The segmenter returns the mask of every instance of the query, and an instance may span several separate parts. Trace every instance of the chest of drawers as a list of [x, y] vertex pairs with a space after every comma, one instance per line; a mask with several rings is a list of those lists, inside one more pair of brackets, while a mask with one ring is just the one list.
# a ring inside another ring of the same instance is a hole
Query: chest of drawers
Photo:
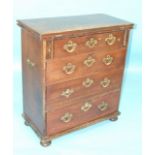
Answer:
[[48, 146], [53, 138], [80, 128], [108, 119], [113, 121], [117, 120], [119, 103], [121, 91], [121, 87], [125, 62], [127, 48], [130, 29], [133, 27], [133, 24], [104, 14], [95, 14], [93, 15], [88, 15], [67, 17], [21, 20], [17, 20], [18, 24], [21, 28], [22, 42], [22, 67], [23, 89], [23, 116], [25, 120], [25, 124], [31, 126], [40, 138], [41, 139], [40, 143], [44, 146]]

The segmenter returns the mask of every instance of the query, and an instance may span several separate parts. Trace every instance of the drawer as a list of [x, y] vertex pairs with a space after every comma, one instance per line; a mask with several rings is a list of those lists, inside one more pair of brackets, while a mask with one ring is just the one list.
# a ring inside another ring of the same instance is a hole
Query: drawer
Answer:
[[54, 41], [54, 45], [53, 49], [54, 49], [53, 57], [56, 58], [60, 58], [68, 56], [74, 56], [81, 53], [88, 53], [92, 51], [97, 51], [100, 49], [102, 49], [104, 51], [116, 49], [121, 48], [123, 45], [124, 35], [124, 31], [118, 31], [116, 32], [104, 33], [87, 35], [75, 37], [71, 37], [55, 38]]
[[97, 72], [102, 72], [103, 73], [113, 69], [117, 69], [123, 66], [124, 66], [125, 58], [125, 56], [126, 50], [124, 48], [114, 51], [105, 51], [107, 52], [99, 51], [94, 53], [94, 52], [90, 54], [82, 54], [75, 57], [75, 56], [69, 58], [65, 58], [57, 60], [54, 60], [50, 62], [47, 62], [46, 79], [46, 83], [47, 85], [59, 82], [70, 80], [76, 78], [81, 77]]
[[71, 105], [69, 105], [64, 108], [55, 109], [56, 105], [51, 108], [51, 111], [47, 113], [47, 131], [48, 135], [50, 135], [62, 132], [68, 129], [79, 126], [85, 123], [88, 123], [94, 120], [101, 118], [107, 117], [107, 116], [116, 112], [117, 112], [118, 108], [119, 97], [120, 95], [120, 91], [119, 91], [104, 95], [100, 95], [90, 98], [86, 99], [82, 99], [73, 101]]
[[77, 79], [65, 82], [55, 84], [47, 86], [46, 91], [46, 98], [47, 104], [51, 104], [54, 102], [58, 102], [62, 100], [64, 101], [67, 100], [67, 101], [76, 97], [80, 97], [86, 95], [93, 95], [97, 93], [105, 93], [112, 90], [117, 89], [121, 87], [122, 76], [123, 72], [123, 68], [120, 69], [109, 71], [105, 73], [100, 72], [87, 76]]

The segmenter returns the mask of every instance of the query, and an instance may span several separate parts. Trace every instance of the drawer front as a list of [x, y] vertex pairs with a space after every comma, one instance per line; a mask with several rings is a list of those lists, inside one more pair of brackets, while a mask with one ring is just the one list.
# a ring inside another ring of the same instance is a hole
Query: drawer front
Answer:
[[118, 111], [118, 105], [120, 93], [120, 91], [116, 91], [118, 92], [114, 92], [107, 95], [99, 95], [95, 97], [92, 98], [82, 99], [75, 101], [72, 102], [72, 105], [66, 106], [65, 108], [55, 109], [56, 105], [51, 108], [51, 111], [47, 113], [47, 131], [48, 135], [56, 134], [64, 131], [68, 129], [70, 129], [74, 127], [79, 126], [90, 121], [92, 121], [103, 117], [103, 118], [113, 113]]
[[111, 50], [121, 48], [123, 45], [124, 35], [124, 31], [120, 31], [116, 32], [104, 33], [97, 34], [87, 35], [76, 37], [65, 37], [61, 39], [59, 38], [55, 38], [54, 41], [54, 45], [53, 49], [54, 49], [53, 57], [55, 58], [59, 58], [64, 57], [71, 56], [84, 53], [88, 53], [92, 51], [98, 51], [99, 49], [103, 49], [103, 51]]
[[105, 72], [109, 70], [116, 69], [120, 68], [120, 67], [124, 66], [126, 50], [125, 48], [114, 51], [110, 51], [102, 52], [104, 51], [99, 51], [96, 53], [86, 54], [80, 55], [75, 57], [75, 56], [69, 58], [65, 58], [57, 60], [54, 60], [50, 62], [47, 62], [46, 79], [46, 83], [47, 85], [52, 84], [58, 82], [69, 80], [87, 75], [97, 72]]
[[76, 97], [80, 97], [85, 95], [89, 95], [91, 94], [93, 95], [97, 93], [105, 93], [112, 90], [117, 89], [121, 87], [122, 76], [123, 72], [123, 68], [119, 69], [106, 72], [108, 73], [100, 72], [95, 74], [89, 75], [91, 76], [86, 76], [82, 78], [69, 81], [51, 85], [47, 86], [46, 93], [47, 91], [46, 98], [47, 104], [51, 104], [54, 102], [58, 102], [62, 100], [64, 101], [67, 100], [67, 101]]

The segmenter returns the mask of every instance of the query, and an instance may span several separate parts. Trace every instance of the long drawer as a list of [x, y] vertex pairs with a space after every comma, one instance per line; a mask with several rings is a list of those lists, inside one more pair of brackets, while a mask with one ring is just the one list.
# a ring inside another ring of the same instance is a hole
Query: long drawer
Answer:
[[106, 117], [106, 116], [111, 114], [115, 112], [117, 112], [118, 106], [119, 101], [120, 91], [115, 91], [117, 92], [108, 93], [110, 94], [104, 95], [100, 94], [100, 95], [94, 97], [94, 96], [87, 99], [81, 99], [73, 101], [72, 100], [72, 104], [67, 106], [67, 105], [63, 108], [61, 108], [57, 109], [58, 105], [53, 105], [53, 108], [49, 109], [52, 111], [48, 112], [47, 113], [47, 131], [48, 135], [50, 135], [62, 132], [68, 129], [70, 129], [76, 126], [76, 127], [81, 125], [87, 122], [93, 121], [93, 120]]
[[112, 90], [119, 89], [120, 89], [121, 85], [123, 71], [123, 67], [119, 69], [113, 70], [109, 70], [109, 71], [105, 73], [103, 72], [94, 73], [94, 74], [77, 79], [66, 82], [59, 83], [50, 85], [46, 87], [46, 98], [47, 104], [51, 104], [55, 102], [63, 101], [67, 101], [71, 99], [76, 98], [87, 95], [93, 95], [97, 93], [106, 93]]
[[75, 56], [73, 57], [65, 58], [57, 60], [53, 60], [49, 62], [47, 62], [46, 79], [46, 85], [47, 85], [59, 82], [64, 81], [70, 80], [75, 78], [84, 76], [85, 75], [89, 75], [95, 72], [107, 72], [108, 70], [117, 69], [124, 66], [126, 49], [123, 48], [118, 50], [113, 51], [109, 51], [103, 52], [102, 50], [97, 52], [93, 52], [90, 54], [84, 54], [78, 55], [76, 58]]
[[63, 36], [63, 38], [56, 37], [54, 40], [54, 45], [53, 49], [54, 51], [53, 55], [54, 59], [59, 58], [71, 56], [77, 56], [78, 54], [87, 53], [91, 52], [91, 50], [97, 51], [101, 49], [104, 51], [113, 50], [123, 47], [124, 33], [124, 31], [117, 31], [115, 32], [94, 34], [90, 34], [79, 36], [77, 36], [78, 34], [75, 36], [73, 35], [69, 37], [70, 36]]

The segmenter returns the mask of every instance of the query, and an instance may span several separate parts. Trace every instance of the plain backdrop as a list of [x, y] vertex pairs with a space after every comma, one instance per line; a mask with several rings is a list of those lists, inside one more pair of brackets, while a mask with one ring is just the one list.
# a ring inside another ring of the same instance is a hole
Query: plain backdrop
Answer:
[[[99, 155], [103, 154], [108, 155], [141, 155], [141, 49], [142, 51], [141, 44], [141, 1], [139, 0], [107, 0], [55, 0], [57, 1], [49, 0], [28, 0], [24, 1], [18, 0], [14, 0], [13, 30], [14, 36], [13, 40], [14, 42], [13, 46], [14, 56], [14, 154], [17, 155], [46, 155], [50, 154], [59, 155], [83, 155], [87, 154], [92, 155]], [[72, 133], [53, 140], [52, 146], [44, 148], [39, 145], [39, 139], [29, 127], [24, 126], [24, 122], [21, 116], [22, 112], [22, 95], [21, 72], [21, 45], [20, 28], [16, 24], [17, 19], [64, 16], [78, 15], [85, 14], [92, 14], [95, 13], [104, 13], [133, 22], [135, 26], [131, 33], [129, 44], [123, 83], [120, 107], [121, 115], [118, 121], [113, 123], [109, 121], [102, 122], [92, 126]]]

